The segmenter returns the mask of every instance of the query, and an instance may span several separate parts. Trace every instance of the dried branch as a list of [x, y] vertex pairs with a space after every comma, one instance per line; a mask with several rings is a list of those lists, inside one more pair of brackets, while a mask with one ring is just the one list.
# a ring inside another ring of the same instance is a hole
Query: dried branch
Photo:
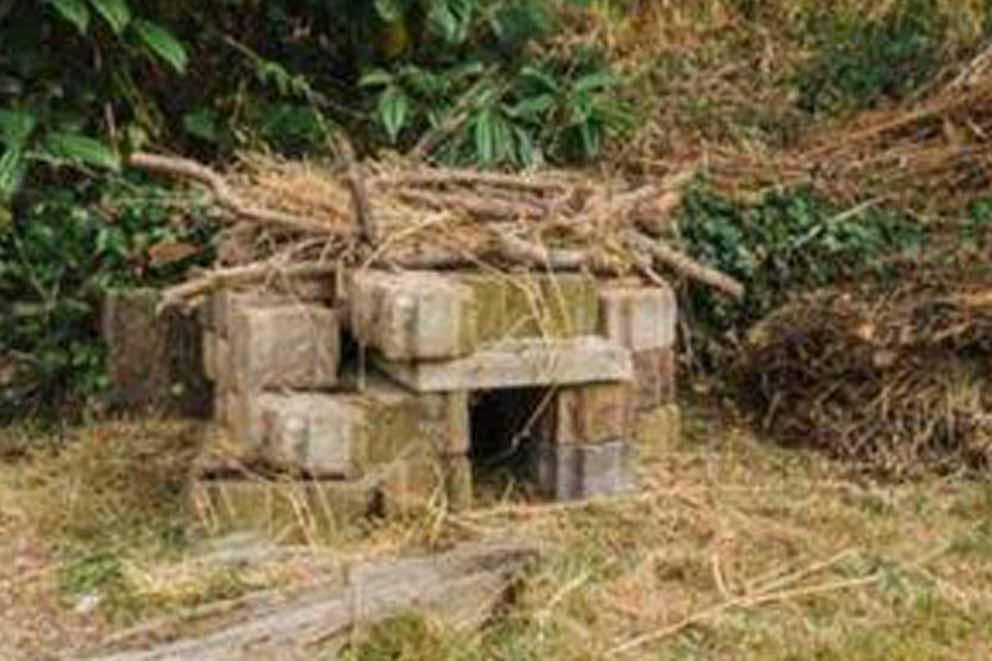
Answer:
[[703, 265], [657, 241], [637, 231], [626, 231], [624, 235], [624, 241], [633, 250], [649, 254], [656, 260], [675, 271], [690, 278], [720, 291], [736, 299], [741, 299], [745, 292], [744, 286], [735, 279], [709, 267]]
[[131, 165], [149, 171], [196, 180], [210, 188], [218, 203], [239, 217], [293, 232], [309, 234], [328, 234], [341, 233], [338, 229], [311, 219], [248, 205], [235, 194], [221, 175], [207, 167], [187, 159], [137, 152], [132, 155], [129, 161]]

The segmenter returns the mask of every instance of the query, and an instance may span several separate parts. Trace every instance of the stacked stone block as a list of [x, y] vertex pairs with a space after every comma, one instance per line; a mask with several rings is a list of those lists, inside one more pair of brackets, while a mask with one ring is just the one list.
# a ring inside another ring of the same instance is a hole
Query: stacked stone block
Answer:
[[[539, 389], [547, 394], [528, 432], [529, 474], [542, 494], [560, 500], [612, 495], [633, 487], [635, 447], [661, 447], [677, 430], [677, 410], [674, 406], [674, 297], [669, 289], [604, 285], [582, 275], [491, 275], [478, 273], [400, 273], [359, 270], [335, 289], [330, 282], [261, 293], [218, 291], [201, 309], [204, 367], [215, 388], [215, 418], [247, 455], [269, 468], [342, 486], [349, 502], [372, 503], [380, 510], [397, 513], [434, 504], [466, 508], [472, 501], [470, 394]], [[341, 357], [345, 334], [360, 348], [361, 360], [348, 362]], [[216, 505], [217, 495], [201, 489], [201, 501]]]

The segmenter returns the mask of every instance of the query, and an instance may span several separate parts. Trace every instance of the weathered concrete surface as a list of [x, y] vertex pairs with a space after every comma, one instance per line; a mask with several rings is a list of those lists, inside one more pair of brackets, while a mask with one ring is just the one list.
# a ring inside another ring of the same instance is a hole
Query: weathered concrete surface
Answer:
[[634, 369], [634, 379], [636, 394], [636, 408], [640, 411], [650, 411], [675, 401], [676, 379], [676, 360], [674, 347], [662, 349], [650, 349], [633, 352], [632, 357]]
[[634, 483], [631, 467], [632, 453], [626, 442], [617, 440], [612, 442], [595, 445], [558, 445], [548, 442], [535, 442], [530, 449], [531, 476], [539, 492], [546, 497], [561, 501], [576, 500], [620, 494], [631, 489]]
[[630, 384], [622, 382], [562, 387], [555, 390], [548, 405], [542, 413], [539, 428], [539, 437], [554, 444], [578, 444], [582, 445], [602, 443], [629, 437], [632, 431], [633, 389]]
[[239, 309], [278, 306], [292, 304], [292, 300], [283, 295], [271, 293], [261, 293], [254, 291], [241, 291], [229, 289], [221, 289], [212, 293], [199, 308], [198, 312], [201, 323], [204, 327], [222, 337], [227, 337], [229, 333], [231, 320], [234, 311]]
[[518, 275], [471, 273], [450, 275], [454, 280], [471, 288], [479, 310], [478, 331], [480, 342], [486, 343], [508, 339], [540, 337], [558, 339], [596, 334], [599, 309], [599, 293], [595, 279], [580, 274]]
[[362, 408], [343, 398], [321, 393], [292, 393], [284, 395], [268, 394], [260, 395], [258, 401], [263, 427], [262, 445], [264, 458], [277, 465], [319, 477], [355, 478], [360, 476], [366, 452], [368, 420]]
[[336, 314], [328, 308], [314, 305], [297, 304], [272, 307], [237, 307], [230, 318], [230, 365], [234, 372], [232, 382], [240, 391], [247, 392], [276, 388], [318, 389], [331, 387], [337, 383], [341, 348], [340, 331]]
[[377, 482], [381, 491], [385, 515], [403, 515], [429, 508], [453, 511], [461, 511], [471, 506], [473, 495], [473, 482], [471, 462], [467, 457], [420, 457], [403, 459], [384, 467]]
[[636, 423], [633, 437], [642, 457], [653, 457], [672, 449], [677, 445], [681, 431], [681, 414], [679, 406], [673, 403], [658, 408], [653, 411], [639, 414]]
[[190, 489], [190, 499], [195, 512], [212, 534], [237, 530], [255, 530], [286, 542], [306, 543], [325, 539], [345, 530], [351, 525], [372, 513], [376, 497], [375, 486], [363, 481], [293, 481], [231, 480], [193, 480]]
[[[248, 444], [258, 441], [266, 459], [278, 465], [318, 476], [336, 476], [352, 478], [372, 473], [385, 464], [412, 459], [429, 459], [465, 456], [469, 448], [468, 396], [465, 392], [416, 394], [374, 373], [365, 377], [363, 392], [262, 394], [254, 397], [255, 405], [249, 404], [241, 410], [247, 419], [240, 428]], [[346, 382], [354, 382], [355, 376], [346, 376]]]
[[419, 392], [457, 391], [551, 385], [561, 385], [632, 380], [633, 368], [629, 351], [597, 336], [560, 340], [525, 339], [504, 341], [487, 346], [469, 357], [455, 360], [414, 363], [402, 363], [387, 360], [375, 354], [373, 360], [376, 366], [395, 380]]
[[361, 271], [353, 274], [349, 295], [352, 332], [360, 344], [378, 351], [389, 360], [400, 361], [449, 359], [465, 356], [474, 351], [478, 343], [476, 304], [470, 289], [437, 274], [420, 272], [390, 274], [378, 271]]
[[633, 351], [668, 348], [674, 346], [676, 329], [677, 305], [674, 293], [669, 287], [638, 287], [621, 286], [603, 288], [600, 293], [599, 326], [600, 334]]
[[103, 300], [102, 319], [102, 334], [108, 349], [108, 372], [110, 380], [110, 403], [112, 407], [145, 414], [175, 415], [185, 417], [210, 418], [214, 399], [211, 385], [204, 372], [202, 329], [195, 315], [169, 310], [158, 316], [156, 309], [161, 300], [160, 293], [155, 290], [110, 291]]

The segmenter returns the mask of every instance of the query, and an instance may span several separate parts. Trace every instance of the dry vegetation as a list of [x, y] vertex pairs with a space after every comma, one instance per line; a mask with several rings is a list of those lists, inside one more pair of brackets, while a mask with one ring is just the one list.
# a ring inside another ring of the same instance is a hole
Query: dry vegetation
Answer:
[[[433, 512], [284, 552], [270, 548], [249, 565], [204, 560], [217, 551], [185, 502], [184, 481], [202, 430], [184, 425], [109, 423], [83, 428], [63, 452], [47, 451], [38, 430], [4, 429], [0, 446], [23, 448], [21, 459], [0, 471], [0, 658], [41, 658], [54, 651], [133, 639], [135, 622], [151, 622], [167, 635], [210, 625], [263, 591], [296, 589], [321, 582], [352, 560], [447, 547], [451, 542], [511, 535], [540, 540], [544, 556], [523, 575], [501, 613], [481, 628], [464, 631], [414, 613], [365, 631], [350, 654], [357, 659], [984, 659], [992, 654], [992, 486], [958, 469], [986, 466], [988, 451], [988, 298], [981, 286], [964, 288], [954, 272], [921, 287], [936, 271], [908, 275], [899, 295], [872, 289], [813, 295], [758, 327], [742, 373], [751, 394], [764, 398], [750, 411], [787, 440], [808, 440], [820, 430], [823, 444], [853, 464], [803, 449], [783, 449], [754, 436], [744, 419], [717, 413], [708, 405], [685, 400], [686, 437], [643, 468], [642, 489], [629, 497], [583, 505], [538, 505], [513, 489], [492, 494], [470, 513]], [[990, 9], [982, 0], [942, 0], [931, 3], [944, 28], [942, 70], [913, 99], [820, 117], [799, 111], [788, 79], [817, 53], [802, 36], [820, 2], [710, 0], [703, 2], [640, 2], [633, 15], [620, 20], [601, 2], [598, 17], [578, 19], [569, 39], [599, 40], [642, 83], [639, 104], [649, 113], [639, 134], [615, 150], [604, 169], [626, 179], [699, 171], [715, 189], [741, 199], [803, 183], [844, 205], [879, 204], [926, 219], [961, 209], [989, 188], [992, 73], [980, 30]], [[398, 250], [418, 236], [427, 245], [441, 238], [447, 257], [475, 260], [498, 232], [451, 219], [450, 207], [486, 199], [488, 210], [565, 201], [588, 180], [546, 178], [523, 203], [494, 180], [475, 179], [472, 190], [421, 186], [416, 204], [434, 208], [420, 228], [397, 236], [385, 209], [374, 210]], [[298, 166], [257, 161], [236, 190], [244, 199], [297, 216], [329, 215], [354, 231], [353, 194]], [[589, 243], [610, 246], [616, 227], [559, 227], [545, 236], [515, 219], [513, 232], [542, 263]], [[230, 264], [251, 263], [261, 254], [314, 258], [328, 242], [273, 244], [254, 234], [228, 244]], [[883, 17], [906, 3], [845, 0], [831, 4], [831, 16]], [[939, 466], [943, 472], [914, 471], [913, 481], [878, 481], [857, 462], [867, 459], [905, 477], [907, 467]], [[654, 267], [616, 247], [624, 266], [650, 278]], [[576, 208], [610, 216], [591, 202], [604, 187], [576, 202]], [[379, 172], [365, 186], [387, 185], [396, 172]], [[355, 244], [336, 238], [335, 249], [347, 253]], [[460, 222], [460, 233], [438, 232]]]
[[[537, 505], [513, 489], [491, 493], [476, 510], [456, 515], [442, 511], [374, 527], [329, 549], [316, 540], [308, 547], [275, 548], [249, 536], [210, 542], [181, 497], [133, 498], [150, 490], [171, 491], [176, 465], [147, 456], [139, 448], [195, 444], [199, 433], [186, 425], [107, 423], [79, 432], [72, 463], [40, 455], [3, 472], [0, 503], [6, 535], [0, 549], [21, 559], [0, 576], [11, 604], [3, 618], [5, 658], [43, 658], [55, 650], [134, 642], [211, 629], [271, 590], [287, 593], [334, 579], [350, 561], [450, 547], [453, 542], [508, 537], [537, 541], [542, 556], [525, 571], [500, 616], [478, 629], [459, 629], [424, 615], [408, 614], [359, 632], [350, 655], [360, 659], [598, 659], [602, 658], [907, 659], [980, 659], [992, 654], [992, 494], [987, 483], [932, 477], [899, 486], [866, 480], [852, 469], [811, 452], [782, 450], [756, 439], [733, 418], [686, 401], [689, 425], [681, 442], [644, 466], [641, 491], [630, 496], [582, 505]], [[254, 549], [253, 561], [233, 563], [219, 551]], [[109, 475], [108, 489], [78, 490], [80, 483], [97, 481], [97, 473]], [[27, 540], [37, 540], [37, 555], [25, 553]], [[102, 452], [108, 443], [119, 443], [117, 455]], [[119, 481], [116, 474], [141, 476]]]

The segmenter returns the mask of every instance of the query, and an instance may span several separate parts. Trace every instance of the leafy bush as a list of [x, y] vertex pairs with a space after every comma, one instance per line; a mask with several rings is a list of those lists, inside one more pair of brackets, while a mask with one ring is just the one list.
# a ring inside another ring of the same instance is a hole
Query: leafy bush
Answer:
[[883, 277], [888, 273], [881, 257], [920, 249], [926, 237], [925, 229], [917, 222], [900, 214], [874, 208], [851, 212], [839, 208], [805, 189], [768, 194], [758, 205], [749, 206], [733, 202], [701, 187], [687, 194], [678, 227], [693, 257], [739, 279], [748, 286], [745, 301], [734, 303], [706, 291], [696, 291], [688, 301], [687, 312], [705, 327], [718, 332], [725, 332], [748, 325], [783, 303], [789, 292], [804, 291], [862, 276]]
[[884, 103], [901, 100], [933, 80], [941, 66], [942, 31], [941, 18], [933, 0], [908, 0], [897, 5], [897, 9], [878, 19], [866, 19], [862, 16], [838, 17], [826, 11], [813, 13], [809, 20], [816, 55], [797, 73], [798, 104], [802, 110], [815, 114], [874, 108]]
[[[48, 190], [45, 195], [26, 202], [16, 222], [0, 232], [0, 354], [20, 355], [30, 367], [30, 394], [19, 390], [17, 399], [5, 402], [0, 391], [0, 419], [44, 405], [58, 406], [68, 397], [86, 397], [103, 387], [103, 352], [99, 342], [98, 311], [100, 293], [108, 287], [169, 282], [190, 265], [210, 258], [209, 239], [215, 227], [207, 216], [188, 212], [195, 202], [135, 180], [122, 178], [108, 181], [90, 181]], [[185, 212], [176, 212], [176, 203], [181, 202]]]

